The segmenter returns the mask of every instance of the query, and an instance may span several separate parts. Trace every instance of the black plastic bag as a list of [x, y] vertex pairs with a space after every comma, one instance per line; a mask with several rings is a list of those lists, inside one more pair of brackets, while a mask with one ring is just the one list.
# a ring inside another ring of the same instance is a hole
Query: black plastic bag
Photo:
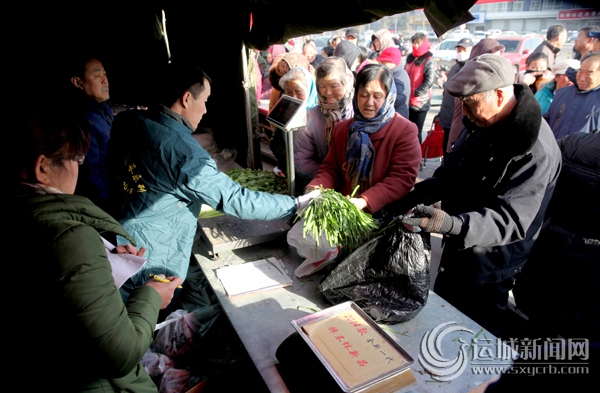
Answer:
[[430, 234], [422, 232], [418, 233], [409, 232], [399, 219], [395, 219], [378, 234], [337, 264], [321, 282], [319, 289], [326, 299], [333, 304], [337, 304], [352, 300], [377, 323], [393, 324], [407, 321], [415, 317], [426, 304], [430, 283], [430, 263], [431, 253]]

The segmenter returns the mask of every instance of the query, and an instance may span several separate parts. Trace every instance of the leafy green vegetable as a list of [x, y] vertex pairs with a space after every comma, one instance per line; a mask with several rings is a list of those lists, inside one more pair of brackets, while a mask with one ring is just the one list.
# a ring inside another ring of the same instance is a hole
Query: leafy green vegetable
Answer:
[[295, 219], [304, 218], [303, 233], [305, 239], [308, 232], [316, 241], [316, 249], [318, 248], [320, 235], [323, 231], [330, 245], [341, 246], [343, 254], [347, 255], [353, 251], [369, 238], [370, 233], [378, 227], [370, 215], [359, 209], [340, 193], [334, 190], [320, 187], [321, 193], [310, 201], [308, 205]]
[[286, 178], [275, 173], [276, 172], [257, 169], [243, 168], [233, 168], [226, 173], [232, 180], [238, 183], [243, 187], [253, 191], [258, 191], [267, 192], [273, 194], [278, 194], [287, 195], [289, 192]]
[[215, 210], [209, 206], [204, 204], [201, 205], [201, 210], [198, 218], [200, 219], [216, 217], [219, 216], [224, 215], [224, 213]]

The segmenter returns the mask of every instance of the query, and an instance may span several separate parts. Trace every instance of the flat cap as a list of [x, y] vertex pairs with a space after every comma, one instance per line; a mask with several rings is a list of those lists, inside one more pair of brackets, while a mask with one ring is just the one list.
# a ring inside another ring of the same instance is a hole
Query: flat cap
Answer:
[[493, 54], [483, 54], [472, 59], [466, 62], [462, 69], [447, 82], [445, 88], [450, 95], [457, 97], [467, 96], [508, 86], [513, 84], [515, 80], [515, 72], [509, 61], [499, 55]]

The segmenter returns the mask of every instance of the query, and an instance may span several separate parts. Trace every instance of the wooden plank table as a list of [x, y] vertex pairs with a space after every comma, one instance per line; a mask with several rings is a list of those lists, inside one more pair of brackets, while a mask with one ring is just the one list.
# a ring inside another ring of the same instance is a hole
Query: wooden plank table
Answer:
[[[318, 285], [322, 277], [319, 273], [303, 278], [297, 278], [293, 272], [302, 261], [293, 248], [287, 245], [285, 238], [275, 241], [219, 254], [219, 259], [214, 259], [208, 254], [207, 245], [197, 236], [193, 252], [202, 270], [208, 279], [230, 321], [267, 386], [271, 392], [290, 392], [278, 370], [275, 352], [283, 340], [295, 331], [290, 321], [331, 306], [327, 303], [318, 290]], [[411, 368], [418, 382], [399, 392], [469, 392], [475, 390], [482, 390], [486, 383], [496, 376], [488, 374], [476, 375], [470, 366], [474, 366], [473, 360], [460, 376], [448, 382], [440, 382], [433, 379], [418, 360], [424, 335], [440, 324], [454, 322], [470, 330], [473, 334], [463, 331], [450, 332], [441, 343], [441, 350], [445, 358], [451, 360], [458, 356], [460, 345], [459, 339], [468, 344], [479, 333], [478, 340], [485, 340], [484, 344], [492, 345], [495, 351], [496, 338], [473, 321], [434, 293], [430, 292], [427, 304], [415, 318], [409, 321], [393, 325], [379, 325], [416, 361]], [[268, 257], [276, 257], [283, 260], [288, 274], [293, 280], [293, 286], [275, 289], [229, 298], [214, 271], [220, 267], [263, 259]], [[494, 360], [493, 366], [509, 367], [512, 360]], [[479, 350], [474, 346], [473, 354]]]

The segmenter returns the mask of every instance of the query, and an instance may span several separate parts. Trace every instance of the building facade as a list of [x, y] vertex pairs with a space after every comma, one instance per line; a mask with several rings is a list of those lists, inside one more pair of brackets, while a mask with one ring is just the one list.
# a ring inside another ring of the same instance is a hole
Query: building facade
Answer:
[[514, 31], [518, 33], [524, 33], [535, 32], [544, 34], [546, 29], [552, 25], [561, 24], [565, 26], [568, 31], [578, 31], [584, 27], [592, 25], [600, 26], [600, 5], [593, 7], [586, 6], [559, 0], [524, 0], [518, 1], [495, 2], [486, 4], [476, 4], [469, 10], [477, 19], [468, 23], [467, 27], [471, 32], [498, 29], [505, 31]]

